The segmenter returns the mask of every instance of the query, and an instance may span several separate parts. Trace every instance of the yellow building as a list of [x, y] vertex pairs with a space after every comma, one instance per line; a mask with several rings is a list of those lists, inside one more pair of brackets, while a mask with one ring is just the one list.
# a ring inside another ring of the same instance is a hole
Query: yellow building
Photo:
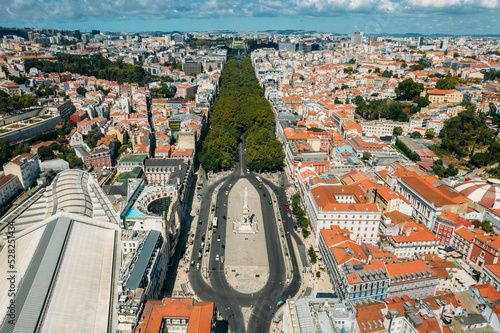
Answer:
[[21, 92], [19, 86], [13, 82], [5, 84], [4, 83], [3, 87], [6, 93], [10, 95], [11, 96], [16, 96], [21, 95]]
[[449, 90], [435, 89], [431, 89], [433, 90], [428, 90], [426, 96], [431, 102], [432, 103], [461, 103], [463, 100], [463, 94], [455, 89]]

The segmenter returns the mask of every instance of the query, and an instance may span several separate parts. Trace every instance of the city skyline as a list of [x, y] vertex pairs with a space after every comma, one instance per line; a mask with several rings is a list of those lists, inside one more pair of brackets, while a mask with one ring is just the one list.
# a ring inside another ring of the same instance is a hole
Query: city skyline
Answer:
[[308, 30], [344, 34], [359, 30], [374, 34], [380, 33], [465, 34], [486, 35], [500, 31], [500, 27], [496, 18], [500, 13], [500, 6], [497, 0], [416, 1], [412, 0], [394, 1], [386, 0], [378, 2], [371, 0], [312, 0], [308, 2], [300, 2], [295, 0], [261, 1], [218, 1], [208, 0], [155, 3], [145, 0], [139, 3], [124, 0], [115, 3], [94, 1], [78, 2], [67, 0], [62, 2], [46, 1], [43, 6], [30, 0], [13, 2], [5, 6], [0, 18], [4, 26], [15, 27], [35, 27], [73, 30], [78, 29], [86, 31], [93, 29], [134, 32], [153, 31], [174, 31], [247, 30]]

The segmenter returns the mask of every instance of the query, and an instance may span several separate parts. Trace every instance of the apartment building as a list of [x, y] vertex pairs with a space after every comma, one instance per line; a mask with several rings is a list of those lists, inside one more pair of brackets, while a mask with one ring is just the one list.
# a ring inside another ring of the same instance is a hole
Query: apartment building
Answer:
[[194, 86], [187, 84], [186, 85], [182, 85], [177, 88], [176, 95], [179, 97], [183, 98], [187, 98], [188, 96], [196, 94], [197, 88], [197, 86]]
[[461, 218], [457, 215], [447, 210], [446, 210], [438, 216], [437, 216], [433, 231], [439, 239], [441, 244], [446, 245], [450, 245], [451, 240], [456, 228], [463, 226], [467, 228], [471, 226], [471, 222], [470, 222], [463, 218]]
[[464, 226], [459, 226], [454, 232], [451, 239], [450, 244], [456, 251], [464, 255], [464, 258], [469, 258], [471, 252], [474, 239], [476, 235], [484, 235], [486, 234], [483, 230], [478, 228], [474, 229], [470, 229]]
[[[118, 320], [123, 331], [131, 332], [133, 328], [137, 323], [139, 319], [138, 317], [145, 301], [149, 299], [156, 299], [160, 297], [160, 293], [162, 289], [167, 270], [168, 262], [167, 250], [168, 246], [166, 242], [159, 231], [154, 230], [146, 231], [146, 236], [141, 238], [133, 252], [128, 251], [131, 255], [126, 257], [125, 262], [120, 272], [120, 278], [118, 288]], [[137, 234], [144, 231], [132, 231]]]
[[297, 300], [289, 299], [283, 307], [283, 324], [282, 333], [306, 333], [322, 333], [326, 331], [332, 332], [357, 333], [356, 312], [352, 304], [348, 301], [342, 300], [338, 298], [326, 298], [302, 297]]
[[495, 332], [500, 332], [500, 318], [498, 315], [500, 312], [500, 294], [491, 284], [488, 283], [484, 284], [479, 284], [469, 288], [469, 292], [472, 297], [478, 304], [478, 308], [481, 312], [481, 314], [477, 321], [481, 324], [476, 327], [470, 327], [470, 329], [478, 328], [486, 326], [488, 323]]
[[356, 136], [348, 140], [348, 144], [353, 148], [354, 152], [357, 157], [363, 157], [363, 152], [367, 152], [371, 154], [379, 154], [383, 153], [385, 154], [389, 152], [389, 146], [388, 146], [376, 136], [370, 136], [372, 137], [364, 136], [360, 137]]
[[71, 100], [67, 100], [61, 102], [54, 105], [48, 106], [48, 110], [60, 114], [61, 118], [65, 120], [69, 120], [71, 117], [76, 111], [76, 109]]
[[500, 234], [485, 234], [483, 235], [476, 235], [473, 240], [472, 245], [471, 251], [469, 257], [469, 262], [481, 267], [486, 264], [497, 264], [500, 256]]
[[398, 211], [409, 216], [413, 215], [413, 208], [408, 200], [399, 193], [399, 192], [391, 190], [389, 187], [374, 182], [368, 179], [366, 179], [355, 183], [352, 185], [358, 185], [362, 187], [367, 193], [369, 201], [378, 204], [382, 213], [387, 212]]
[[389, 278], [382, 260], [370, 260], [363, 247], [354, 241], [354, 235], [348, 230], [337, 227], [333, 227], [330, 229], [322, 229], [320, 235], [319, 248], [323, 258], [332, 287], [335, 292], [340, 298], [349, 300], [355, 302], [367, 299], [376, 300], [384, 300], [387, 296], [387, 289], [389, 285]]
[[11, 174], [17, 176], [22, 186], [25, 190], [35, 185], [37, 179], [40, 173], [39, 159], [37, 154], [25, 153], [17, 156], [3, 166], [3, 168], [5, 175]]
[[82, 132], [80, 128], [74, 128], [69, 135], [69, 145], [73, 148], [80, 146], [82, 146], [85, 144], [84, 141]]
[[78, 147], [74, 150], [77, 152], [77, 155], [80, 155], [84, 164], [86, 168], [94, 167], [105, 168], [112, 168], [111, 150], [104, 148], [95, 148], [92, 152], [88, 152], [85, 148]]
[[106, 124], [107, 120], [103, 118], [94, 118], [92, 119], [86, 119], [81, 121], [77, 123], [77, 129], [78, 127], [81, 131], [83, 135], [87, 135], [90, 131], [100, 132], [104, 132], [100, 129]]
[[432, 103], [461, 103], [463, 100], [463, 93], [459, 92], [460, 91], [453, 89], [449, 90], [435, 89], [431, 89], [433, 90], [428, 90], [426, 93], [426, 98], [428, 98], [431, 102]]
[[21, 95], [21, 91], [19, 85], [13, 82], [9, 82], [2, 85], [0, 85], [0, 86], [5, 92], [11, 96], [17, 96]]
[[429, 295], [434, 296], [439, 280], [438, 275], [422, 260], [415, 261], [409, 261], [390, 263], [385, 264], [390, 280], [388, 291], [388, 298], [401, 297], [406, 295], [412, 298], [423, 298]]
[[332, 226], [338, 226], [343, 229], [347, 229], [353, 233], [357, 240], [372, 244], [376, 244], [378, 240], [378, 232], [380, 221], [381, 213], [377, 204], [369, 203], [367, 196], [360, 186], [352, 185], [338, 185], [319, 184], [310, 187], [304, 198], [304, 205], [311, 223], [311, 228], [317, 243], [321, 229], [327, 229]]
[[498, 264], [485, 264], [482, 268], [481, 274], [479, 282], [481, 284], [485, 283], [489, 283], [496, 291], [500, 292], [500, 263], [496, 263]]
[[187, 333], [191, 332], [206, 333], [210, 333], [215, 332], [216, 310], [215, 306], [213, 302], [196, 302], [194, 298], [165, 298], [162, 300], [150, 300], [146, 303], [138, 324], [134, 331], [135, 333], [152, 332], [172, 332]]
[[119, 174], [124, 172], [128, 172], [132, 171], [135, 167], [140, 167], [143, 171], [144, 169], [144, 165], [145, 161], [148, 157], [147, 154], [132, 154], [134, 155], [130, 155], [122, 157], [118, 162], [117, 169], [117, 173]]
[[13, 174], [10, 174], [0, 177], [0, 207], [3, 207], [4, 204], [23, 188], [17, 176]]
[[363, 122], [362, 125], [364, 135], [368, 136], [372, 136], [374, 135], [379, 137], [386, 136], [392, 136], [393, 134], [394, 128], [398, 127], [402, 128], [403, 132], [408, 133], [410, 132], [410, 122], [399, 122], [382, 119], [384, 120], [379, 120], [367, 122]]
[[437, 253], [440, 244], [438, 238], [424, 226], [413, 221], [399, 225], [399, 235], [390, 235], [386, 237], [385, 241], [382, 241], [382, 248], [400, 258], [413, 258], [417, 257], [419, 258], [426, 254], [430, 254]]
[[177, 182], [179, 176], [180, 180], [184, 179], [184, 175], [187, 171], [187, 163], [180, 159], [171, 159], [155, 158], [153, 159], [149, 159], [145, 161], [145, 167], [144, 171], [146, 180], [148, 184], [154, 184], [165, 185], [172, 181]]
[[354, 117], [355, 109], [349, 105], [335, 105], [335, 109], [330, 112], [331, 116], [330, 117], [338, 128], [341, 128], [342, 124], [346, 121], [350, 120], [353, 121]]

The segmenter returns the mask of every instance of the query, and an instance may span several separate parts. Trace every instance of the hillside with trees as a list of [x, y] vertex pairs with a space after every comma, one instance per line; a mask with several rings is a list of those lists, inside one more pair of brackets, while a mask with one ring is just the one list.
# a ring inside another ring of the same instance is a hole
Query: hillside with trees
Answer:
[[496, 133], [487, 127], [484, 113], [474, 113], [471, 109], [460, 113], [456, 116], [446, 120], [444, 126], [439, 135], [441, 139], [441, 148], [450, 152], [460, 158], [470, 159], [471, 164], [477, 167], [485, 166], [493, 163], [500, 162], [500, 144], [497, 140]]
[[205, 170], [220, 170], [229, 168], [237, 156], [237, 143], [243, 137], [246, 141], [246, 161], [249, 168], [256, 170], [275, 170], [282, 167], [284, 155], [281, 144], [276, 138], [274, 132], [274, 115], [268, 102], [264, 97], [262, 89], [258, 84], [253, 67], [249, 58], [244, 58], [241, 62], [241, 69], [236, 59], [228, 60], [221, 77], [221, 84], [219, 95], [212, 106], [209, 118], [211, 128], [205, 140], [201, 151], [198, 156], [200, 162]]
[[418, 112], [418, 109], [415, 105], [397, 101], [391, 103], [386, 100], [388, 99], [378, 99], [372, 100], [368, 103], [360, 96], [356, 96], [353, 101], [357, 105], [356, 109], [356, 113], [366, 119], [371, 120], [382, 118], [404, 122], [408, 121], [410, 116]]
[[[140, 65], [133, 65], [127, 64], [120, 60], [113, 62], [106, 58], [100, 55], [92, 56], [91, 58], [78, 55], [63, 54], [59, 54], [58, 57], [61, 72], [69, 72], [89, 76], [94, 76], [98, 79], [102, 79], [110, 81], [116, 81], [120, 84], [126, 83], [137, 83], [142, 86], [149, 82], [156, 81], [158, 78], [145, 71]], [[28, 70], [33, 67], [46, 73], [58, 73], [58, 67], [57, 61], [53, 61], [34, 59], [25, 59], [25, 68]]]
[[9, 114], [15, 111], [34, 106], [38, 104], [37, 98], [27, 94], [19, 96], [9, 96], [5, 91], [0, 90], [0, 114]]

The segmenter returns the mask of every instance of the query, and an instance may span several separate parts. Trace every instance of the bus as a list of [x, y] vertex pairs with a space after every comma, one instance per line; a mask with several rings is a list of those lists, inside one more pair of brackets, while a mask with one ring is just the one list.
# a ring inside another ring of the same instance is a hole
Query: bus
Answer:
[[212, 225], [213, 230], [216, 230], [217, 228], [218, 218], [216, 217], [214, 217]]
[[257, 181], [259, 185], [259, 188], [262, 188], [262, 179], [258, 176], [255, 177], [255, 178]]

